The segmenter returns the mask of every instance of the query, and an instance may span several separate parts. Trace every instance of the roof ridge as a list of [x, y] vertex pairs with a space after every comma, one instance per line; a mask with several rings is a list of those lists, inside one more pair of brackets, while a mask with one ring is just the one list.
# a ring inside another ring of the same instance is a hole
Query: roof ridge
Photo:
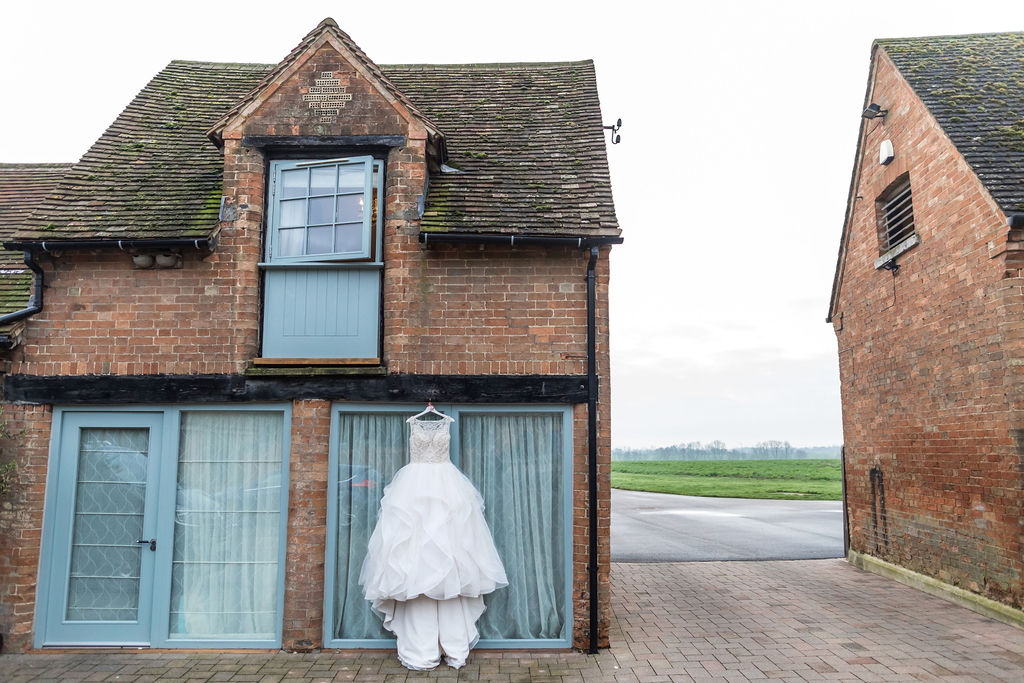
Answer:
[[68, 162], [0, 162], [0, 169], [70, 169], [77, 162], [70, 161]]
[[595, 63], [593, 59], [544, 62], [478, 62], [456, 63], [414, 63], [380, 64], [380, 68], [423, 68], [468, 67], [485, 69], [490, 68], [498, 68], [515, 66], [542, 67], [581, 66]]
[[876, 44], [895, 42], [937, 40], [946, 40], [983, 37], [1024, 35], [1024, 31], [1011, 31], [1007, 32], [988, 32], [938, 35], [909, 36], [905, 37], [877, 38], [873, 41]]
[[202, 60], [172, 59], [167, 66], [179, 64], [195, 66], [232, 67], [256, 67], [265, 69], [276, 66], [276, 64], [270, 63], [246, 62], [225, 62]]

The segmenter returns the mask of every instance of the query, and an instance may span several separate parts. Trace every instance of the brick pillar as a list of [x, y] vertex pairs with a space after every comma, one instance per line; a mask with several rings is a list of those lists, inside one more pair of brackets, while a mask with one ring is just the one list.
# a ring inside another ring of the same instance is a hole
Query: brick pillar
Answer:
[[17, 467], [15, 480], [10, 490], [0, 501], [0, 631], [4, 638], [4, 652], [23, 651], [31, 647], [47, 468], [52, 410], [50, 406], [19, 406], [5, 405], [3, 415], [12, 438], [3, 444], [3, 462], [14, 461]]
[[327, 522], [328, 452], [331, 402], [320, 400], [305, 400], [293, 402], [290, 460], [290, 472], [282, 649], [307, 651], [322, 647], [325, 546]]

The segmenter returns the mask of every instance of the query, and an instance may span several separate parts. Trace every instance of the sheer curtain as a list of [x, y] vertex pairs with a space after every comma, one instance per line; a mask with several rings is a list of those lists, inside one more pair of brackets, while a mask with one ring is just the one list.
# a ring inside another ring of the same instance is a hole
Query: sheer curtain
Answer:
[[275, 411], [182, 411], [181, 418], [170, 615], [170, 637], [194, 639], [274, 639], [277, 625], [278, 570], [282, 467], [283, 415]]
[[566, 585], [565, 578], [565, 517], [562, 484], [568, 473], [564, 472], [562, 415], [557, 413], [526, 413], [492, 414], [465, 412], [459, 418], [460, 467], [479, 489], [485, 502], [485, 515], [506, 570], [510, 585], [485, 597], [487, 610], [477, 625], [482, 639], [543, 639], [560, 638], [565, 624]]
[[404, 413], [341, 413], [339, 421], [338, 467], [336, 559], [333, 635], [340, 639], [393, 639], [393, 635], [383, 629], [380, 618], [374, 615], [358, 581], [369, 538], [376, 524], [380, 500], [385, 486], [408, 459], [408, 427], [405, 420], [408, 415]]

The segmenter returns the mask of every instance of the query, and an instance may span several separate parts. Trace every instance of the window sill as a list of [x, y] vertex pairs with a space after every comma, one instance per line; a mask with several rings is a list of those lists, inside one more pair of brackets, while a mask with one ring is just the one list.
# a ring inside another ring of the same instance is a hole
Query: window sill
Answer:
[[881, 269], [884, 265], [918, 245], [921, 241], [918, 234], [914, 233], [905, 240], [883, 254], [874, 261], [874, 269]]
[[271, 262], [261, 262], [257, 263], [257, 267], [264, 269], [302, 269], [343, 267], [349, 269], [354, 268], [379, 269], [383, 268], [383, 262], [337, 260], [324, 260], [320, 261]]
[[359, 365], [345, 364], [326, 365], [317, 362], [319, 359], [294, 359], [306, 361], [302, 364], [285, 365], [279, 362], [283, 359], [254, 359], [253, 366], [246, 369], [245, 374], [249, 376], [382, 376], [387, 374], [387, 369], [381, 364], [379, 359], [365, 359], [368, 361], [372, 360], [374, 364]]

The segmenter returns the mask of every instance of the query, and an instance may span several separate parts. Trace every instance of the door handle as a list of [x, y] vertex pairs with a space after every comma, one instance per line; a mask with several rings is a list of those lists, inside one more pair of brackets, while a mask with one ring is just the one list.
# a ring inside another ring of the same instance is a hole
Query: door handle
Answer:
[[152, 552], [156, 550], [156, 539], [154, 538], [149, 540], [137, 540], [136, 543], [141, 544], [149, 544], [149, 548]]

